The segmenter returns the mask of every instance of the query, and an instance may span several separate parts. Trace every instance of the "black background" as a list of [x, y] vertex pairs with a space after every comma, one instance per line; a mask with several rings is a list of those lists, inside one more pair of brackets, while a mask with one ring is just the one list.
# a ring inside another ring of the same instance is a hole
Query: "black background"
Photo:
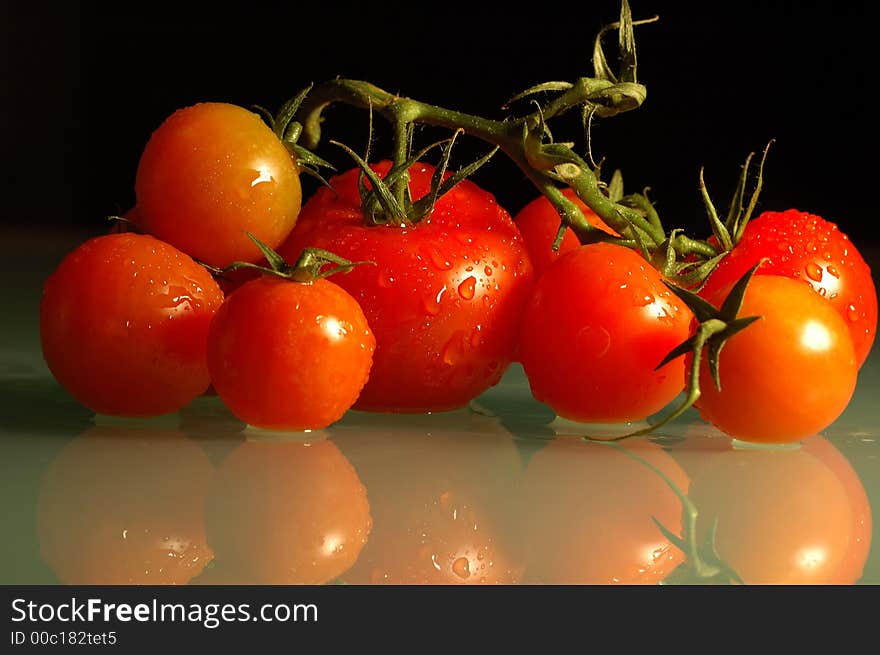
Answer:
[[[531, 2], [410, 3], [264, 2], [194, 3], [156, 1], [146, 2], [21, 3], [3, 0], [2, 37], [5, 47], [2, 106], [4, 154], [2, 221], [38, 228], [77, 225], [98, 229], [105, 215], [122, 212], [134, 203], [134, 178], [139, 155], [152, 130], [175, 109], [206, 99], [275, 108], [307, 84], [341, 76], [365, 79], [403, 95], [496, 118], [505, 116], [499, 106], [511, 95], [535, 83], [592, 75], [591, 48], [597, 29], [619, 16], [616, 0], [565, 3]], [[760, 209], [807, 209], [836, 222], [855, 240], [875, 240], [872, 100], [874, 28], [865, 2], [760, 2], [680, 3], [632, 0], [635, 18], [660, 15], [660, 22], [637, 28], [640, 79], [648, 88], [648, 100], [637, 111], [597, 122], [593, 131], [593, 155], [606, 158], [606, 168], [622, 168], [629, 191], [649, 186], [667, 227], [682, 226], [701, 237], [706, 225], [696, 181], [701, 164], [718, 205], [725, 206], [744, 157], [774, 137]], [[499, 156], [475, 178], [513, 213], [536, 193], [514, 166]], [[327, 115], [325, 135], [362, 148], [368, 125], [365, 112], [335, 106]], [[555, 129], [556, 140], [580, 140], [577, 120], [561, 121]], [[324, 142], [317, 151], [341, 167], [351, 165], [338, 150]], [[481, 144], [465, 143], [453, 163], [485, 150]]]

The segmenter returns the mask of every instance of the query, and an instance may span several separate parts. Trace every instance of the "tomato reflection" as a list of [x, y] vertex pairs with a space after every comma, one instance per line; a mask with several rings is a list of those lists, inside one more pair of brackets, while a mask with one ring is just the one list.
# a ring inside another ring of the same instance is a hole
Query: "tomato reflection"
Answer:
[[342, 447], [360, 473], [367, 488], [374, 517], [373, 533], [357, 564], [342, 577], [348, 584], [511, 584], [519, 582], [523, 563], [509, 532], [514, 489], [522, 469], [521, 458], [510, 433], [496, 419], [464, 410], [440, 414], [406, 417], [405, 422], [389, 416], [352, 413], [344, 425], [333, 431], [333, 439]]
[[656, 467], [683, 492], [687, 491], [689, 480], [677, 463], [659, 446], [644, 439], [633, 439], [614, 446], [587, 442], [572, 437], [557, 437], [532, 457], [526, 470], [522, 491], [521, 521], [527, 556], [524, 581], [530, 584], [657, 584], [684, 561], [684, 555], [665, 538], [654, 522], [654, 517], [673, 533], [680, 534], [682, 509], [680, 500], [660, 475], [647, 465]]
[[860, 579], [871, 545], [871, 512], [864, 486], [844, 455], [826, 438], [818, 435], [804, 440], [800, 447], [776, 449], [735, 448], [729, 439], [704, 435], [690, 437], [673, 449], [674, 455], [693, 476], [690, 497], [699, 512], [698, 538], [703, 538], [713, 518], [718, 520], [716, 547], [719, 554], [742, 578], [746, 584], [853, 584]]
[[204, 522], [204, 502], [214, 468], [203, 451], [180, 432], [97, 426], [72, 439], [58, 454], [42, 476], [37, 511], [37, 525], [42, 557], [63, 584], [154, 584], [159, 585], [184, 584], [199, 573], [212, 558], [212, 551], [207, 545]]
[[332, 581], [352, 566], [368, 538], [371, 528], [370, 508], [364, 487], [354, 468], [334, 443], [326, 440], [305, 441], [293, 438], [278, 441], [257, 438], [242, 443], [220, 463], [209, 497], [207, 515], [209, 542], [216, 552], [218, 572], [204, 576], [209, 584], [211, 579], [226, 581], [215, 583], [280, 584], [320, 584]]

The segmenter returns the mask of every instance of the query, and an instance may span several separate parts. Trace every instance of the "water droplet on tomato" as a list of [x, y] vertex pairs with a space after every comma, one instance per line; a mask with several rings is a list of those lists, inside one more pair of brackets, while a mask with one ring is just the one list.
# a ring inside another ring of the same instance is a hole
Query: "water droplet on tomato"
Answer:
[[828, 265], [825, 270], [831, 275], [836, 278], [837, 278], [841, 277], [837, 269], [832, 265]]
[[827, 291], [824, 287], [820, 287], [818, 290], [819, 295], [825, 298]]
[[388, 288], [395, 283], [395, 279], [389, 269], [383, 269], [378, 276], [378, 285], [382, 288]]
[[475, 293], [476, 279], [472, 276], [468, 276], [458, 287], [458, 292], [461, 297], [466, 300], [469, 300], [473, 298]]
[[486, 266], [484, 269], [484, 272], [487, 277], [488, 277], [492, 276], [493, 272], [492, 268], [490, 266]]
[[823, 273], [822, 268], [814, 262], [807, 263], [804, 270], [807, 276], [812, 280], [817, 282], [821, 281]]
[[441, 354], [441, 358], [443, 363], [449, 366], [454, 366], [460, 361], [463, 350], [463, 334], [460, 332], [456, 332], [443, 347]]
[[849, 304], [847, 308], [847, 315], [848, 319], [852, 322], [859, 320], [860, 316], [858, 311], [854, 304]]
[[641, 307], [646, 306], [655, 301], [655, 299], [653, 295], [649, 293], [644, 293], [634, 292], [633, 297], [633, 303], [637, 306]]
[[823, 252], [823, 257], [826, 261], [830, 261], [832, 260], [832, 256], [830, 252], [825, 252], [824, 254]]
[[466, 580], [470, 575], [469, 560], [465, 557], [460, 557], [454, 561], [452, 567], [452, 571], [459, 577]]

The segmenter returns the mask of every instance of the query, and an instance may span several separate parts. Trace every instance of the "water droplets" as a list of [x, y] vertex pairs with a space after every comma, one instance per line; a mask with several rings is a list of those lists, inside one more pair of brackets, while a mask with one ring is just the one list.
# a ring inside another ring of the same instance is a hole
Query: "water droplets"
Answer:
[[470, 561], [465, 557], [459, 557], [452, 563], [452, 570], [455, 575], [462, 579], [466, 579], [470, 577]]
[[458, 293], [460, 297], [466, 300], [470, 300], [475, 296], [476, 280], [475, 276], [470, 276], [458, 285]]
[[847, 306], [846, 313], [847, 317], [849, 321], [854, 322], [858, 321], [860, 317], [858, 310], [855, 305], [851, 303]]
[[823, 271], [821, 267], [814, 262], [808, 262], [805, 267], [804, 270], [808, 278], [816, 282], [821, 282], [823, 275]]

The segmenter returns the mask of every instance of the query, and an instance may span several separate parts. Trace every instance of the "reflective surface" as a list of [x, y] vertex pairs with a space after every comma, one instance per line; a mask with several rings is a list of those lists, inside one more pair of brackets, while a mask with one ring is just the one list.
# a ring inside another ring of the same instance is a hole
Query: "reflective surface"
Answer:
[[[581, 441], [583, 426], [556, 420], [549, 409], [532, 399], [520, 366], [513, 365], [498, 385], [465, 410], [420, 416], [351, 412], [327, 430], [285, 436], [249, 429], [229, 414], [217, 397], [203, 396], [177, 414], [143, 422], [95, 416], [72, 400], [51, 378], [41, 358], [36, 314], [42, 279], [79, 236], [48, 242], [4, 233], [13, 255], [3, 263], [5, 318], [0, 324], [0, 436], [5, 556], [0, 562], [0, 583], [275, 584], [326, 583], [369, 584], [524, 583], [633, 584], [712, 582], [874, 584], [880, 583], [880, 550], [871, 512], [880, 502], [880, 355], [876, 346], [860, 375], [857, 390], [845, 414], [826, 431], [793, 448], [743, 449], [701, 421], [694, 410], [656, 435], [611, 446]], [[714, 547], [705, 544], [714, 525]]]

